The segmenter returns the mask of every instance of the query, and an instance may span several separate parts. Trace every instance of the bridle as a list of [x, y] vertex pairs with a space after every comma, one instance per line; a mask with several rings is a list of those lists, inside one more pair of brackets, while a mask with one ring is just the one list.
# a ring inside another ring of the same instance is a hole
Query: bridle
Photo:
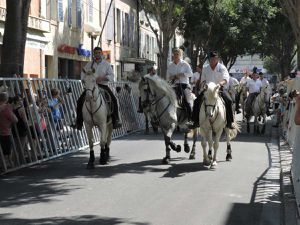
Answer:
[[[149, 105], [151, 109], [151, 106], [153, 106], [155, 107], [155, 111], [158, 112], [158, 110], [157, 106], [160, 101], [165, 97], [164, 95], [156, 99], [156, 94], [154, 93], [152, 93], [149, 82], [147, 79], [146, 82], [147, 88], [143, 90], [146, 92], [146, 100], [141, 103], [144, 105]], [[159, 121], [162, 116], [167, 110], [171, 104], [171, 102], [170, 100], [168, 104], [164, 109], [156, 118]], [[152, 98], [154, 100], [151, 100]], [[150, 98], [151, 96], [151, 99]]]

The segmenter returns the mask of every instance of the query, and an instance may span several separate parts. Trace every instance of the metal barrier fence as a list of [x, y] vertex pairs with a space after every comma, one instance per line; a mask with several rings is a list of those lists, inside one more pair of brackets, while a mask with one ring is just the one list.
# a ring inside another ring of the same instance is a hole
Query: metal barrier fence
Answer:
[[[83, 149], [88, 147], [88, 138], [84, 127], [82, 132], [71, 128], [70, 125], [75, 124], [77, 100], [83, 91], [83, 87], [80, 80], [64, 80], [60, 79], [48, 80], [44, 79], [0, 78], [1, 85], [0, 92], [4, 91], [8, 93], [9, 97], [9, 104], [18, 119], [18, 123], [12, 123], [12, 135], [0, 133], [0, 142], [7, 140], [11, 143], [10, 147], [6, 145], [6, 149], [2, 149], [0, 144], [0, 174], [2, 174], [35, 164]], [[137, 113], [138, 99], [138, 93], [137, 84], [126, 82], [116, 82], [109, 84], [119, 102], [120, 118], [122, 122], [122, 127], [113, 131], [113, 138], [120, 137], [145, 128], [144, 115]], [[95, 144], [99, 144], [100, 138], [98, 129], [93, 128]], [[53, 88], [60, 91], [60, 98], [54, 96]]]
[[[284, 136], [290, 147], [293, 153], [292, 166], [292, 177], [295, 194], [296, 199], [297, 203], [297, 207], [300, 203], [300, 151], [299, 153], [300, 147], [300, 126], [295, 125], [294, 119], [295, 115], [296, 107], [295, 102], [294, 100], [289, 103], [288, 108], [284, 113], [282, 125], [282, 128]], [[295, 90], [300, 91], [300, 77], [296, 77], [289, 85], [287, 89], [288, 93], [287, 92], [288, 95], [290, 91]], [[298, 206], [298, 212], [300, 213], [300, 208]]]

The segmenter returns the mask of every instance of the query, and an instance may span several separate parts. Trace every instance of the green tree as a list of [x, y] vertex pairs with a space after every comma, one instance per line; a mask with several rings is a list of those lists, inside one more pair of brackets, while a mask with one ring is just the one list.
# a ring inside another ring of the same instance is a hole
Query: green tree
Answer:
[[289, 20], [296, 39], [296, 42], [298, 46], [298, 57], [297, 65], [299, 70], [300, 68], [300, 18], [299, 14], [300, 10], [300, 1], [296, 0], [280, 0], [281, 5], [283, 10], [283, 13], [287, 16]]
[[24, 58], [25, 48], [29, 11], [31, 0], [6, 0], [6, 12], [5, 29], [3, 38], [3, 42], [1, 58], [1, 67], [0, 72], [2, 77], [11, 77], [15, 74], [23, 76]]
[[295, 66], [295, 62], [292, 60], [295, 56], [297, 51], [296, 44], [296, 40], [294, 34], [290, 31], [292, 29], [288, 20], [285, 16], [284, 17], [279, 10], [275, 17], [268, 21], [268, 25], [266, 30], [266, 34], [262, 44], [263, 48], [263, 54], [269, 57], [267, 64], [271, 62], [277, 65], [275, 67], [271, 65], [271, 71], [275, 68], [280, 69], [276, 73], [280, 74], [282, 80], [293, 70]]
[[[160, 75], [162, 78], [166, 78], [167, 64], [168, 55], [170, 46], [170, 41], [173, 37], [176, 29], [183, 18], [185, 9], [189, 2], [189, 0], [139, 0], [140, 2], [141, 8], [145, 13], [146, 18], [151, 29], [155, 33], [159, 51], [159, 61]], [[153, 26], [150, 21], [150, 17], [153, 17], [157, 22], [161, 32], [161, 36], [158, 32]]]

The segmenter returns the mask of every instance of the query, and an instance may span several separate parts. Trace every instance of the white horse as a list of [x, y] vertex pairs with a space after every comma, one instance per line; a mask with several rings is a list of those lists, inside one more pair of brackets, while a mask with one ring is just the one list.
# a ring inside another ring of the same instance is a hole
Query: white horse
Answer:
[[92, 130], [94, 126], [99, 128], [100, 134], [100, 141], [101, 151], [100, 156], [99, 163], [103, 165], [108, 163], [109, 157], [109, 147], [111, 142], [112, 130], [113, 130], [111, 118], [108, 119], [109, 112], [109, 108], [104, 99], [104, 90], [101, 90], [98, 86], [95, 78], [92, 72], [86, 72], [86, 75], [83, 80], [86, 92], [85, 101], [82, 111], [90, 149], [90, 157], [87, 166], [88, 169], [93, 169], [94, 165], [95, 157], [93, 147], [94, 143], [93, 132]]
[[[139, 88], [143, 109], [148, 107], [148, 112], [151, 118], [157, 121], [162, 130], [164, 137], [166, 149], [166, 155], [161, 162], [164, 164], [168, 164], [170, 160], [170, 153], [171, 149], [177, 152], [181, 152], [181, 146], [175, 144], [172, 140], [172, 136], [175, 129], [176, 125], [180, 126], [185, 123], [186, 117], [182, 116], [182, 112], [185, 111], [180, 109], [179, 117], [177, 114], [178, 106], [177, 98], [175, 93], [171, 86], [165, 81], [161, 79], [154, 79], [150, 77], [143, 77], [139, 84]], [[187, 134], [185, 134], [185, 141], [184, 148], [185, 152], [189, 152], [189, 147], [187, 141]]]
[[[230, 129], [226, 128], [226, 109], [224, 103], [219, 94], [220, 85], [216, 85], [215, 83], [208, 83], [205, 88], [204, 99], [200, 109], [199, 119], [200, 127], [200, 133], [202, 136], [201, 144], [203, 149], [203, 163], [206, 167], [210, 165], [213, 169], [217, 164], [217, 151], [219, 147], [219, 141], [224, 129], [226, 135], [227, 147], [227, 151], [226, 160], [229, 161], [232, 159], [230, 140], [236, 137], [239, 130], [239, 126], [234, 121], [234, 129]], [[208, 155], [206, 149], [208, 141], [209, 149]], [[214, 149], [214, 154], [212, 158], [212, 146]]]
[[[259, 124], [261, 124], [262, 126], [261, 133], [263, 134], [265, 133], [266, 119], [267, 104], [269, 97], [269, 85], [264, 85], [266, 86], [261, 87], [260, 93], [257, 95], [252, 104], [252, 110], [251, 110], [254, 117], [254, 133], [260, 133]], [[247, 131], [249, 134], [250, 130], [250, 124], [249, 122], [251, 118], [251, 115], [248, 119], [247, 117]], [[260, 123], [259, 122], [259, 120], [261, 120]], [[262, 121], [261, 119], [262, 116]]]

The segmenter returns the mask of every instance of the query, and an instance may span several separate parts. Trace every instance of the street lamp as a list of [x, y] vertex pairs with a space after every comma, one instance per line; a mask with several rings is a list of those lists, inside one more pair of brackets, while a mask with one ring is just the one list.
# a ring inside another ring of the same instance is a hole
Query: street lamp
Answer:
[[97, 36], [99, 36], [101, 32], [101, 27], [99, 26], [94, 26], [93, 24], [89, 23], [85, 23], [84, 26], [84, 30], [88, 35], [89, 38], [91, 38], [91, 55], [93, 59], [94, 40], [96, 40]]

